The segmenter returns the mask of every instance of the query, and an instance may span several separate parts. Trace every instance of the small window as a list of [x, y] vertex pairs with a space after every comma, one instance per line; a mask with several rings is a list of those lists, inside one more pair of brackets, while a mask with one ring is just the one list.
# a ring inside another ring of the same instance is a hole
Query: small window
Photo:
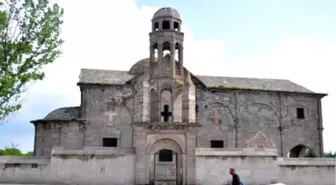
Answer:
[[31, 168], [38, 168], [38, 164], [31, 164]]
[[20, 164], [19, 163], [15, 163], [13, 166], [17, 168], [21, 167], [20, 166]]
[[199, 107], [196, 103], [195, 110], [197, 114], [199, 110]]
[[117, 138], [103, 138], [103, 147], [117, 147]]
[[224, 141], [222, 140], [211, 140], [211, 148], [224, 148]]
[[154, 31], [158, 31], [159, 27], [159, 23], [157, 22], [155, 22], [154, 25]]
[[305, 111], [304, 113], [304, 108], [297, 108], [297, 118], [300, 119], [304, 119], [305, 117], [305, 113], [304, 115]]
[[162, 149], [164, 150], [160, 150], [159, 153], [159, 161], [162, 162], [172, 162], [173, 160], [173, 152], [172, 150]]
[[162, 29], [166, 30], [169, 29], [170, 29], [170, 22], [168, 21], [163, 21], [162, 24]]
[[15, 165], [11, 164], [5, 163], [4, 168], [10, 168], [14, 166]]
[[174, 29], [175, 31], [179, 31], [179, 23], [178, 22], [174, 22]]

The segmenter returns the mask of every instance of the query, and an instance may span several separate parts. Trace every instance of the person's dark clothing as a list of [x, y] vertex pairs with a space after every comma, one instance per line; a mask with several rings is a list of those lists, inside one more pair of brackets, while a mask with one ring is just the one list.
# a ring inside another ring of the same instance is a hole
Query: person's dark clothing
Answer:
[[240, 185], [240, 179], [238, 175], [234, 173], [232, 176], [232, 185]]

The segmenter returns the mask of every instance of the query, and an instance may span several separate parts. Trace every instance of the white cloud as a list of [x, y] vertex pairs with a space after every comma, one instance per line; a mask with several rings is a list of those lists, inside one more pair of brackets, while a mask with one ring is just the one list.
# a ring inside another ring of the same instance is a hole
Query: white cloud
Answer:
[[[79, 89], [76, 85], [78, 79], [80, 68], [114, 69], [127, 70], [135, 63], [139, 60], [149, 56], [149, 39], [148, 34], [151, 29], [151, 19], [154, 13], [158, 8], [146, 6], [138, 7], [134, 0], [113, 1], [109, 0], [98, 0], [94, 4], [87, 0], [56, 0], [65, 10], [64, 22], [62, 36], [65, 41], [63, 48], [63, 55], [52, 64], [45, 67], [46, 78], [42, 81], [36, 82], [29, 90], [27, 94], [22, 108], [20, 112], [14, 114], [14, 119], [26, 120], [28, 125], [28, 121], [41, 118], [54, 109], [65, 106], [74, 106], [79, 105], [80, 101]], [[185, 40], [185, 57], [186, 65], [199, 71], [204, 71], [203, 63], [211, 56], [211, 60], [219, 62], [225, 53], [225, 45], [223, 41], [196, 41], [190, 31], [184, 27], [182, 29], [186, 35]], [[15, 143], [21, 143], [22, 140], [18, 138]], [[202, 72], [208, 74], [212, 71], [210, 67], [207, 72]], [[30, 148], [33, 148], [33, 140], [31, 140]], [[212, 53], [215, 48], [216, 54]], [[198, 53], [196, 57], [193, 53]]]
[[270, 56], [260, 56], [256, 57], [242, 56], [233, 56], [230, 60], [230, 65], [223, 69], [228, 76], [241, 76], [267, 78], [277, 78], [288, 79], [318, 93], [328, 93], [327, 97], [323, 98], [322, 105], [324, 132], [324, 146], [325, 150], [331, 150], [336, 151], [334, 143], [332, 142], [336, 140], [334, 132], [336, 128], [333, 117], [334, 102], [336, 102], [336, 86], [332, 85], [336, 76], [333, 65], [336, 60], [336, 46], [325, 44], [309, 38], [301, 37], [297, 37], [293, 38], [289, 38], [281, 43], [279, 45]]
[[[63, 47], [64, 54], [55, 62], [45, 68], [46, 78], [42, 81], [36, 83], [29, 91], [23, 109], [15, 116], [27, 121], [41, 118], [53, 109], [64, 106], [72, 106], [79, 105], [80, 98], [79, 89], [76, 85], [80, 68], [91, 68], [127, 70], [137, 61], [148, 56], [149, 41], [148, 34], [151, 25], [150, 20], [157, 8], [151, 7], [138, 7], [134, 0], [113, 1], [109, 0], [98, 0], [94, 3], [87, 0], [58, 0], [59, 4], [65, 9], [63, 36], [65, 43]], [[331, 86], [331, 79], [328, 75], [332, 74], [330, 65], [332, 61], [336, 59], [332, 51], [336, 48], [327, 47], [306, 38], [292, 38], [280, 44], [278, 49], [271, 56], [260, 56], [256, 57], [244, 56], [228, 56], [225, 42], [220, 40], [196, 40], [193, 33], [182, 24], [185, 35], [185, 65], [194, 74], [232, 76], [268, 77], [277, 78], [288, 78], [312, 89], [330, 93], [329, 101], [324, 101], [325, 142], [326, 148], [332, 149], [332, 133], [327, 131], [333, 128], [332, 122], [331, 101], [335, 100], [336, 92]], [[31, 138], [31, 145], [24, 144], [25, 147], [33, 148], [33, 142]], [[12, 142], [21, 143], [21, 138]], [[324, 86], [323, 82], [328, 82]], [[45, 107], [41, 110], [40, 106]]]

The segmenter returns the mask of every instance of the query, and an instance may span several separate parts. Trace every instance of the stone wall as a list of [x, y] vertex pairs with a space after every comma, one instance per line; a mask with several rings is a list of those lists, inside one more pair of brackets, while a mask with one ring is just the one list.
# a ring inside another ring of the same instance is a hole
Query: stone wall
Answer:
[[[279, 156], [286, 156], [291, 149], [299, 144], [311, 148], [316, 156], [320, 156], [323, 151], [322, 138], [320, 134], [320, 104], [320, 99], [312, 95], [304, 94], [284, 93], [241, 90], [206, 90], [197, 88], [196, 94], [198, 111], [197, 116], [197, 120], [202, 126], [198, 132], [198, 147], [210, 147], [210, 140], [224, 140], [224, 148], [243, 148], [247, 147], [245, 143], [260, 131], [261, 131], [274, 143], [277, 148]], [[304, 108], [305, 119], [297, 119], [297, 108]]]
[[0, 183], [37, 184], [69, 184], [92, 185], [92, 184], [103, 185], [133, 185], [135, 181], [135, 157], [133, 148], [126, 149], [116, 148], [107, 149], [105, 148], [89, 148], [87, 147], [82, 150], [65, 150], [62, 148], [54, 148], [52, 154], [51, 159], [39, 157], [0, 157]]
[[335, 185], [335, 159], [331, 158], [314, 158], [316, 159], [308, 158], [277, 158], [277, 151], [273, 149], [266, 149], [258, 151], [257, 149], [236, 149], [232, 150], [201, 148], [196, 148], [196, 185], [218, 185], [229, 184], [232, 178], [229, 174], [229, 168], [235, 168], [237, 173], [246, 184], [253, 185], [270, 184], [276, 182], [284, 183], [289, 185], [293, 184], [298, 185], [317, 185], [315, 184], [331, 185]]
[[82, 149], [84, 145], [84, 140], [85, 128], [84, 124], [79, 122], [73, 121], [47, 121], [43, 122], [36, 123], [35, 128], [35, 156], [50, 156], [52, 147], [58, 146], [63, 147], [67, 149]]
[[87, 122], [85, 136], [85, 146], [94, 146], [98, 147], [102, 146], [102, 140], [104, 137], [109, 138], [118, 138], [118, 147], [133, 147], [132, 135], [133, 137], [133, 131], [131, 126], [133, 119], [132, 115], [133, 109], [133, 101], [128, 97], [132, 96], [133, 90], [131, 86], [91, 85], [82, 85], [81, 88], [82, 99], [81, 110], [83, 117]]

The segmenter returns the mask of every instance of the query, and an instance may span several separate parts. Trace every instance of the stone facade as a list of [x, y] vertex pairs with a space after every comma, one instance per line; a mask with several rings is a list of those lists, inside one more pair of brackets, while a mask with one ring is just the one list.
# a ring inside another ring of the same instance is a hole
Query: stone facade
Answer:
[[177, 11], [171, 8], [162, 8], [156, 12], [152, 20], [153, 29], [149, 36], [149, 58], [136, 62], [129, 71], [82, 69], [80, 75], [78, 85], [81, 91], [81, 105], [77, 107], [69, 107], [57, 109], [49, 114], [43, 119], [32, 121], [35, 126], [35, 147], [34, 151], [36, 156], [50, 156], [52, 147], [57, 146], [77, 150], [86, 147], [102, 147], [135, 148], [135, 184], [195, 184], [195, 148], [225, 148], [229, 149], [240, 148], [276, 148], [279, 156], [284, 157], [291, 151], [291, 156], [298, 157], [304, 154], [306, 149], [310, 149], [315, 157], [321, 156], [323, 152], [321, 101], [325, 94], [316, 93], [287, 80], [219, 77], [194, 75], [183, 66], [183, 39], [184, 35], [181, 31], [182, 21]]

